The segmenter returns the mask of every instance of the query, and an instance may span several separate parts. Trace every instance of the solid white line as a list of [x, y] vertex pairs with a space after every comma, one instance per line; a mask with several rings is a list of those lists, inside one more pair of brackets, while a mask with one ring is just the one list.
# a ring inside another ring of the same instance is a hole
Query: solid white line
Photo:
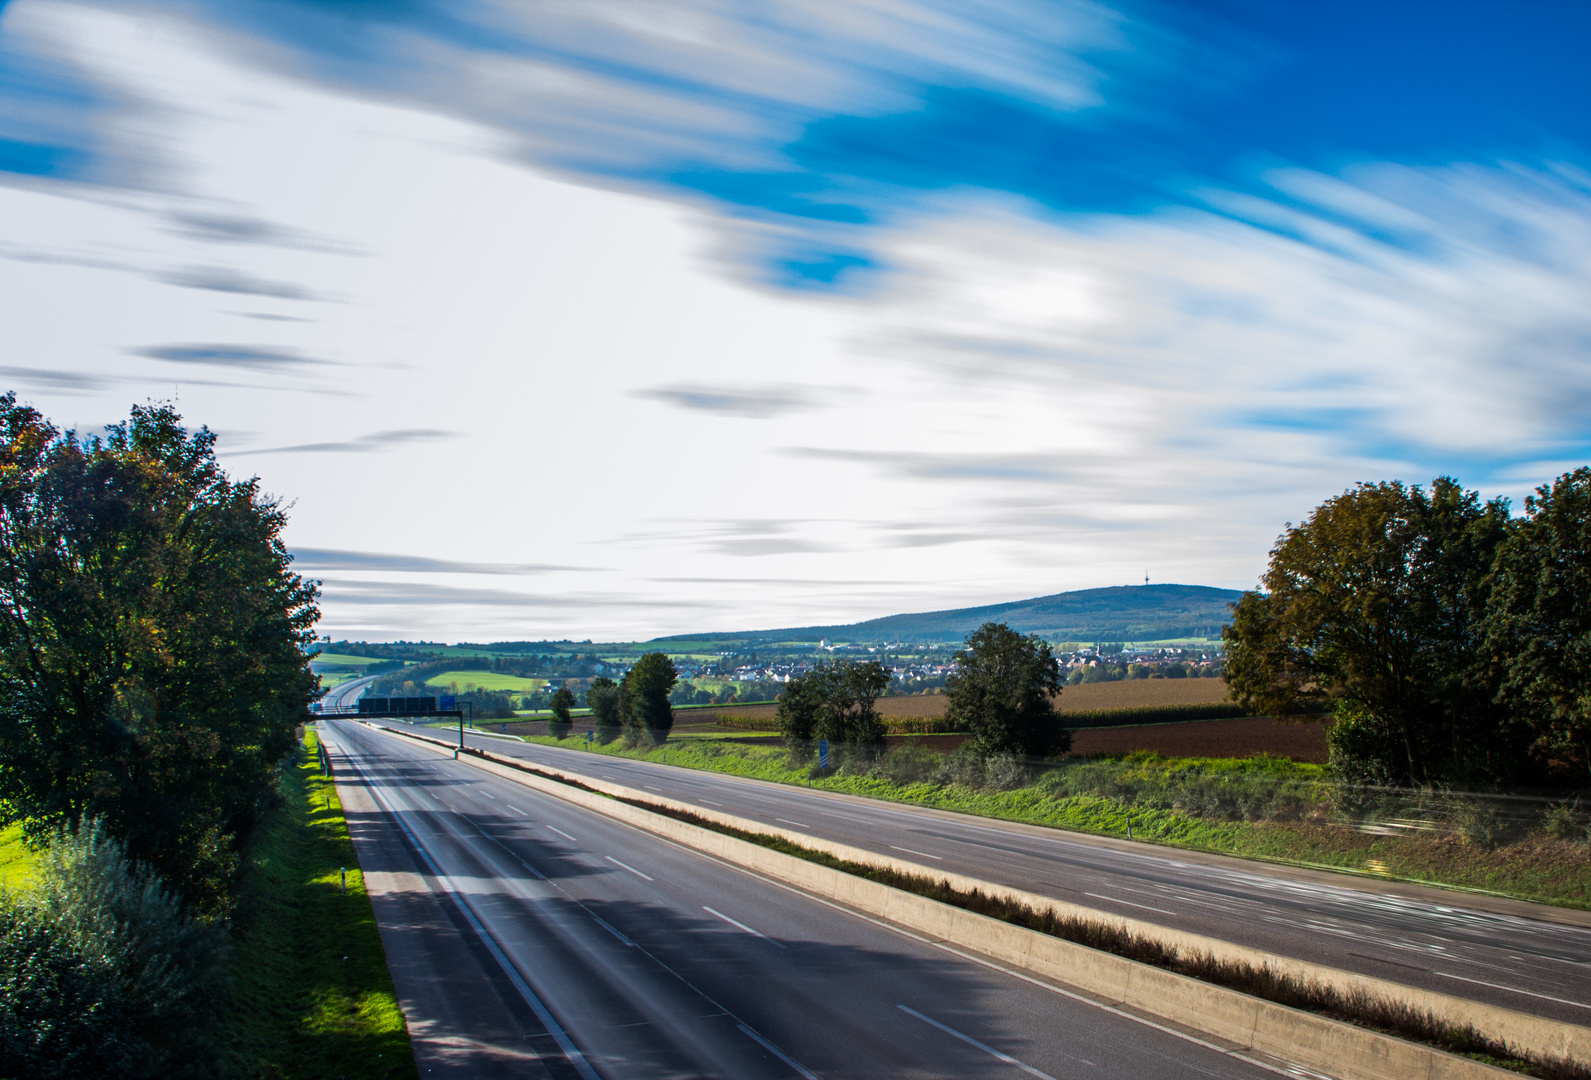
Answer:
[[937, 860], [942, 862], [942, 857], [906, 848], [890, 845], [891, 849]]
[[783, 949], [787, 946], [724, 914], [710, 907], [704, 907], [702, 909], [713, 915], [747, 933], [762, 939], [779, 948]]
[[897, 1008], [948, 1034], [981, 1050], [998, 1060], [1016, 1067], [1033, 1076], [1046, 1080], [1057, 1079], [942, 1023], [931, 1018], [901, 1003]]
[[572, 842], [578, 843], [575, 838], [553, 826], [548, 825], [547, 828], [559, 835], [564, 837]]
[[635, 943], [607, 922], [592, 912], [591, 917], [604, 929], [624, 943], [628, 947], [636, 948]]
[[737, 1025], [740, 1030], [777, 1057], [800, 1075], [807, 1080], [819, 1080], [819, 1078], [750, 1027], [742, 1023]]
[[1433, 972], [1439, 976], [1447, 978], [1515, 993], [1573, 1006], [1584, 1009], [1591, 1009], [1591, 1005], [1575, 1001], [1529, 991], [1507, 986], [1440, 972]]
[[604, 856], [607, 860], [624, 869], [648, 881], [654, 881], [655, 879], [616, 859], [610, 856]]
[[1179, 913], [1154, 907], [1099, 894], [1085, 892], [1084, 895], [1116, 903], [1174, 916]]
[[785, 823], [795, 825], [799, 827], [809, 829], [813, 827], [804, 823], [781, 818], [776, 818], [776, 820]]
[[405, 834], [440, 886], [454, 897], [461, 912], [540, 1022], [553, 1038], [583, 1080], [601, 1080], [566, 1032], [520, 974], [476, 915], [467, 897], [441, 869], [401, 816], [386, 800], [360, 762], [349, 755], [350, 760], [361, 775], [374, 799], [385, 808], [392, 819]]

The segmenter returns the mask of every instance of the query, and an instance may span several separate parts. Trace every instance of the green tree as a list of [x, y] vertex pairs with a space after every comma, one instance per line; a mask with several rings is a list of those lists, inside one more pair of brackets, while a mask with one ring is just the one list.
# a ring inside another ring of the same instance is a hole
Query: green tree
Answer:
[[1489, 645], [1502, 670], [1504, 701], [1530, 724], [1540, 758], [1567, 766], [1582, 776], [1591, 768], [1591, 467], [1560, 475], [1550, 488], [1542, 485], [1525, 503], [1525, 512], [1498, 553], [1487, 631]]
[[671, 659], [664, 652], [649, 652], [640, 657], [624, 677], [620, 685], [620, 707], [625, 719], [626, 742], [631, 745], [648, 744], [661, 747], [666, 741], [673, 724], [673, 712], [669, 697], [677, 680], [677, 671]]
[[566, 738], [572, 728], [571, 710], [577, 701], [574, 693], [566, 687], [561, 687], [551, 696], [550, 705], [553, 716], [548, 725], [549, 734], [560, 739]]
[[1055, 707], [1055, 699], [1063, 684], [1059, 666], [1048, 645], [1037, 636], [1024, 636], [1003, 623], [987, 622], [968, 636], [966, 649], [955, 654], [956, 670], [947, 680], [947, 718], [972, 731], [974, 751], [985, 756], [1002, 752], [1044, 758], [1070, 748], [1070, 735]]
[[[1229, 651], [1225, 673], [1234, 698], [1251, 713], [1294, 717], [1347, 701], [1332, 752], [1338, 771], [1378, 770], [1387, 782], [1423, 784], [1447, 780], [1502, 779], [1518, 771], [1524, 759], [1516, 730], [1495, 703], [1496, 679], [1481, 647], [1491, 561], [1509, 525], [1506, 501], [1483, 503], [1446, 477], [1433, 481], [1430, 492], [1396, 482], [1359, 485], [1319, 506], [1304, 524], [1288, 528], [1273, 549], [1261, 590], [1246, 593], [1234, 604], [1232, 622], [1222, 633]], [[1385, 756], [1377, 762], [1347, 760], [1367, 754]]]
[[877, 660], [860, 663], [845, 661], [822, 662], [786, 683], [778, 715], [793, 755], [800, 760], [809, 759], [814, 740], [827, 740], [836, 748], [873, 755], [883, 746], [887, 728], [876, 716], [876, 699], [889, 687], [890, 672]]
[[317, 614], [315, 585], [291, 573], [280, 535], [286, 521], [277, 502], [261, 494], [256, 481], [231, 482], [214, 460], [211, 432], [189, 433], [169, 406], [136, 408], [102, 440], [63, 435], [8, 393], [0, 403], [0, 817], [24, 820], [35, 839], [90, 816], [186, 898], [206, 909], [224, 906], [240, 840], [251, 832], [318, 685], [305, 657]]
[[621, 734], [623, 726], [620, 710], [620, 695], [618, 685], [611, 679], [604, 676], [598, 676], [592, 679], [586, 698], [587, 705], [592, 714], [595, 739], [604, 744], [612, 742]]

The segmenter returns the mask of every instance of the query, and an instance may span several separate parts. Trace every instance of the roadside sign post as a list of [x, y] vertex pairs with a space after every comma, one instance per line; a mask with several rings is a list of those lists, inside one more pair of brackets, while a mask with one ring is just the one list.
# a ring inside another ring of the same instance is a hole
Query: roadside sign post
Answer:
[[819, 741], [819, 769], [826, 770], [829, 766], [829, 747], [828, 740], [824, 739]]

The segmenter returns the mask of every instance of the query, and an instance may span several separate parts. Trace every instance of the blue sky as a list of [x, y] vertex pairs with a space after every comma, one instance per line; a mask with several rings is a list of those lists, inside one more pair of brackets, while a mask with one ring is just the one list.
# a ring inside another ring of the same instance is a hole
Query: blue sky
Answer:
[[[1584, 460], [1591, 435], [1591, 321], [1582, 302], [1591, 272], [1590, 8], [1566, 3], [787, 3], [161, 2], [104, 4], [9, 0], [0, 7], [0, 266], [13, 336], [0, 375], [61, 424], [94, 426], [148, 397], [177, 397], [190, 419], [220, 430], [223, 458], [291, 501], [303, 569], [327, 580], [326, 631], [372, 637], [613, 636], [843, 619], [1152, 578], [1246, 586], [1282, 525], [1353, 481], [1443, 475], [1513, 498]], [[421, 513], [412, 529], [385, 525], [396, 506]]]

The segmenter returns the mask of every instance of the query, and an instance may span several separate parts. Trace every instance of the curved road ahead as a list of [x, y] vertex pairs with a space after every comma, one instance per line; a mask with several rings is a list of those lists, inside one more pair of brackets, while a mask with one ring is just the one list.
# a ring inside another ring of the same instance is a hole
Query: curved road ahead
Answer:
[[959, 1077], [1152, 1080], [1198, 1076], [1257, 1078], [1300, 1074], [1235, 1054], [856, 914], [402, 740], [335, 718], [322, 725], [423, 1075], [610, 1078], [916, 1078]]

